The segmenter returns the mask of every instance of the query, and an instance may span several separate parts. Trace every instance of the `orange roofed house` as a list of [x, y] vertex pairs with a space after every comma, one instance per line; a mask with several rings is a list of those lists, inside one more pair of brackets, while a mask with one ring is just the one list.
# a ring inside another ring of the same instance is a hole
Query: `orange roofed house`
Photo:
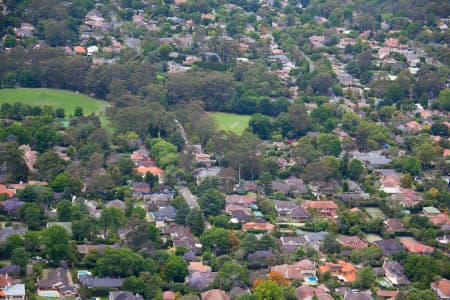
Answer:
[[75, 46], [74, 49], [75, 54], [86, 54], [86, 49], [82, 46]]
[[345, 282], [353, 282], [356, 278], [356, 268], [352, 263], [339, 260], [337, 264], [335, 263], [327, 262], [322, 266], [319, 267], [320, 273], [330, 272], [330, 274]]
[[3, 184], [0, 184], [0, 195], [2, 194], [6, 194], [9, 198], [13, 197], [15, 194], [15, 189], [13, 189], [7, 188], [7, 186]]
[[139, 167], [135, 169], [137, 173], [141, 174], [144, 178], [147, 172], [148, 172], [159, 177], [159, 183], [163, 183], [163, 178], [164, 172], [165, 171], [160, 168], [156, 167], [151, 167], [139, 166]]
[[309, 208], [313, 209], [317, 211], [321, 214], [322, 217], [331, 218], [335, 218], [337, 215], [336, 211], [338, 207], [336, 203], [332, 201], [312, 201], [308, 200], [303, 203], [302, 206], [305, 210], [308, 210]]
[[251, 230], [262, 231], [270, 232], [274, 231], [275, 227], [275, 225], [268, 223], [263, 223], [249, 222], [242, 225], [242, 230], [245, 231]]
[[429, 254], [433, 252], [434, 250], [434, 248], [430, 246], [428, 246], [414, 240], [408, 239], [401, 239], [401, 241], [400, 241], [407, 250], [407, 251], [411, 253], [424, 254]]
[[444, 278], [440, 280], [431, 284], [431, 289], [436, 292], [438, 296], [442, 299], [450, 299], [450, 280]]

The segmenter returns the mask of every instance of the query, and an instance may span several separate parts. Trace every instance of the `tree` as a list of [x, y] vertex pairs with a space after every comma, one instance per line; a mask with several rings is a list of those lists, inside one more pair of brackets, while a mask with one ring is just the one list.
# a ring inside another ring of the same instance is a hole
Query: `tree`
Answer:
[[320, 245], [320, 250], [326, 253], [332, 254], [334, 253], [338, 253], [340, 250], [340, 244], [337, 242], [336, 237], [334, 234], [328, 233], [323, 240]]
[[267, 116], [265, 116], [261, 114], [254, 114], [251, 118], [249, 122], [249, 125], [253, 133], [257, 135], [259, 138], [264, 139], [268, 139], [271, 137], [273, 129], [273, 122], [271, 118]]
[[224, 254], [229, 252], [228, 233], [226, 229], [222, 228], [212, 227], [211, 229], [205, 232], [201, 235], [200, 240], [205, 250], [211, 251], [218, 255]]
[[43, 152], [55, 145], [55, 144], [57, 140], [57, 134], [55, 129], [51, 126], [46, 125], [41, 127], [35, 132], [34, 139], [34, 146], [36, 150], [42, 153]]
[[440, 270], [438, 261], [434, 258], [430, 256], [425, 256], [410, 254], [407, 259], [404, 265], [405, 275], [413, 281], [418, 282], [418, 287], [422, 289], [428, 288], [433, 280], [434, 276], [439, 274]]
[[27, 224], [29, 229], [32, 230], [36, 230], [40, 228], [43, 224], [45, 220], [45, 217], [43, 209], [41, 207], [34, 203], [26, 203], [22, 206], [21, 206], [19, 215], [21, 220]]
[[64, 222], [70, 222], [72, 219], [72, 214], [74, 209], [71, 201], [69, 200], [61, 200], [59, 203], [57, 208], [58, 220]]
[[347, 173], [349, 178], [353, 180], [360, 180], [365, 170], [363, 165], [360, 160], [354, 159], [349, 163], [349, 164]]
[[6, 178], [8, 182], [12, 182], [27, 181], [28, 173], [28, 168], [25, 162], [24, 157], [24, 152], [19, 149], [19, 145], [15, 142], [9, 142], [5, 143], [0, 143], [0, 166], [6, 167]]
[[208, 189], [200, 195], [199, 200], [199, 204], [202, 211], [206, 217], [211, 216], [209, 215], [215, 216], [220, 214], [221, 210], [225, 208], [225, 197], [219, 190], [215, 189]]
[[317, 145], [318, 149], [324, 153], [326, 155], [332, 155], [337, 156], [340, 154], [341, 150], [341, 145], [339, 139], [336, 135], [327, 133], [324, 133], [319, 135], [317, 141]]
[[449, 131], [448, 126], [442, 123], [433, 123], [430, 130], [433, 135], [436, 135], [444, 137], [448, 137], [449, 135]]
[[406, 299], [409, 300], [420, 300], [424, 299], [431, 300], [440, 300], [441, 298], [433, 291], [429, 289], [423, 289], [411, 288], [406, 294]]
[[306, 106], [302, 103], [303, 104], [295, 104], [291, 105], [288, 111], [288, 115], [290, 123], [291, 123], [296, 135], [302, 135], [306, 134], [307, 130], [310, 128], [311, 124], [309, 116], [307, 112]]
[[376, 278], [373, 269], [369, 266], [365, 266], [357, 271], [355, 283], [354, 281], [353, 286], [354, 286], [361, 289], [367, 289], [371, 288], [374, 283]]
[[255, 291], [255, 295], [257, 300], [280, 300], [284, 299], [283, 294], [281, 289], [277, 284], [277, 283], [271, 280], [267, 280], [258, 285], [258, 286]]
[[326, 95], [332, 85], [333, 81], [331, 75], [328, 73], [319, 73], [312, 78], [311, 79], [310, 84], [315, 93], [321, 95]]
[[39, 155], [35, 165], [35, 167], [38, 171], [41, 179], [47, 181], [51, 182], [57, 175], [63, 172], [66, 166], [66, 162], [61, 158], [55, 152], [51, 151], [47, 151], [40, 155]]
[[170, 256], [167, 261], [166, 265], [166, 269], [165, 271], [166, 277], [169, 281], [180, 282], [184, 282], [185, 278], [188, 274], [188, 270], [186, 261], [182, 258], [178, 256]]
[[205, 226], [204, 222], [205, 222], [203, 214], [198, 208], [194, 208], [189, 211], [189, 212], [186, 217], [186, 225], [188, 225], [191, 229], [194, 235], [199, 236], [203, 233]]
[[107, 230], [115, 232], [121, 227], [125, 224], [125, 217], [123, 212], [120, 208], [114, 207], [112, 207], [114, 206], [103, 209], [100, 217], [99, 222], [105, 230]]
[[440, 91], [438, 101], [439, 106], [442, 110], [449, 111], [450, 111], [450, 89], [448, 88], [447, 88]]
[[69, 243], [70, 235], [68, 231], [64, 228], [60, 226], [52, 226], [44, 231], [43, 237], [43, 241], [44, 247], [43, 252], [46, 254], [49, 261], [53, 266], [58, 266], [61, 260], [69, 258], [71, 254], [71, 248]]
[[229, 290], [235, 285], [248, 284], [248, 270], [243, 265], [239, 264], [229, 261], [227, 261], [220, 267], [216, 276], [213, 283], [213, 287], [220, 289]]
[[74, 114], [75, 117], [82, 117], [84, 113], [83, 114], [83, 109], [79, 106], [78, 105], [75, 109]]
[[270, 271], [268, 275], [268, 279], [275, 282], [280, 286], [288, 286], [290, 283], [290, 281], [284, 277], [281, 273], [274, 271]]
[[79, 220], [74, 220], [72, 223], [72, 231], [74, 239], [78, 241], [91, 240], [95, 237], [99, 230], [98, 227], [98, 223], [96, 219], [89, 216], [84, 216]]
[[21, 272], [24, 273], [25, 273], [25, 269], [29, 261], [30, 257], [30, 253], [25, 250], [25, 248], [21, 247], [14, 249], [11, 254], [11, 264], [20, 266], [21, 268]]
[[[103, 256], [97, 260], [96, 270], [99, 276], [126, 277], [134, 275], [138, 275], [142, 271], [144, 271], [151, 266], [138, 254], [127, 248], [114, 249], [110, 247], [107, 247], [104, 252]], [[146, 270], [154, 272], [156, 270]]]

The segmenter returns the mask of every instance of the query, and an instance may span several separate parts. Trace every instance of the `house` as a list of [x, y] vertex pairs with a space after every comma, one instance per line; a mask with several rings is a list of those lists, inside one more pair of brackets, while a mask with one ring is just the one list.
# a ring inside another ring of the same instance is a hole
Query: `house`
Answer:
[[434, 250], [434, 248], [430, 246], [425, 245], [412, 239], [409, 239], [405, 238], [400, 241], [405, 248], [406, 248], [408, 252], [412, 253], [423, 254], [429, 254], [433, 252]]
[[[250, 221], [252, 218], [249, 213], [248, 215], [246, 210], [238, 209], [237, 210], [233, 210], [229, 211], [229, 213], [231, 217], [230, 222], [234, 224], [242, 223], [246, 223]], [[246, 209], [243, 207], [242, 207], [242, 208]]]
[[152, 216], [155, 221], [160, 222], [171, 222], [175, 221], [176, 215], [176, 209], [172, 206], [170, 205], [166, 207], [160, 207], [158, 211], [152, 212], [151, 213]]
[[2, 290], [12, 285], [14, 279], [7, 274], [0, 274], [0, 289], [2, 289]]
[[275, 225], [268, 223], [263, 223], [249, 222], [242, 225], [242, 230], [245, 231], [251, 230], [258, 231], [262, 231], [271, 232], [275, 230]]
[[75, 46], [74, 49], [74, 53], [77, 54], [82, 55], [86, 54], [86, 49], [82, 46]]
[[445, 213], [441, 213], [430, 219], [434, 226], [435, 225], [450, 224], [450, 220], [449, 216]]
[[367, 247], [367, 243], [356, 236], [341, 236], [337, 238], [337, 240], [342, 246], [354, 249], [362, 249]]
[[412, 132], [417, 131], [423, 130], [422, 129], [422, 128], [421, 124], [416, 121], [411, 121], [405, 124], [405, 125], [408, 131]]
[[382, 252], [385, 256], [390, 256], [397, 252], [403, 251], [407, 250], [406, 249], [401, 243], [396, 240], [392, 239], [388, 239], [390, 240], [385, 240], [375, 241], [374, 243]]
[[39, 280], [37, 284], [38, 288], [38, 295], [40, 291], [53, 291], [57, 292], [59, 296], [66, 297], [75, 297], [79, 294], [77, 288], [73, 285], [72, 280], [69, 276], [71, 276], [70, 271], [63, 268], [58, 268], [54, 269], [51, 269], [47, 276], [47, 279]]
[[4, 184], [0, 184], [0, 195], [2, 194], [6, 194], [8, 198], [12, 198], [15, 194], [17, 192], [13, 189], [7, 188], [8, 187]]
[[164, 291], [162, 294], [162, 296], [163, 300], [174, 300], [176, 296], [176, 293], [173, 291]]
[[279, 216], [287, 217], [290, 218], [304, 222], [310, 218], [311, 216], [310, 214], [306, 212], [304, 208], [297, 205], [295, 202], [291, 201], [285, 201], [275, 200], [275, 208]]
[[213, 290], [206, 291], [202, 293], [201, 294], [201, 300], [230, 300], [230, 298], [226, 293], [225, 291], [217, 289], [213, 289]]
[[349, 156], [354, 159], [357, 159], [363, 162], [369, 167], [374, 168], [387, 164], [388, 164], [392, 161], [390, 159], [383, 155], [381, 151], [375, 151], [364, 153], [357, 151], [351, 151], [350, 153], [349, 151]]
[[437, 208], [430, 206], [432, 207], [423, 207], [422, 209], [422, 213], [426, 216], [432, 218], [437, 216], [441, 213]]
[[189, 288], [200, 291], [203, 290], [207, 289], [210, 284], [212, 284], [218, 272], [214, 272], [208, 271], [206, 272], [194, 272], [190, 273], [186, 280], [187, 280], [187, 284]]
[[143, 179], [145, 177], [146, 173], [150, 173], [155, 176], [158, 176], [159, 180], [159, 183], [163, 183], [163, 180], [164, 170], [161, 169], [157, 167], [148, 167], [140, 166], [136, 168], [136, 172], [142, 175]]
[[168, 206], [172, 202], [174, 193], [152, 193], [150, 194], [143, 194], [143, 197], [146, 202], [146, 207], [147, 211], [155, 211], [159, 210], [159, 208]]
[[191, 273], [196, 272], [200, 272], [204, 273], [207, 272], [211, 272], [211, 267], [203, 264], [202, 262], [198, 262], [192, 261], [194, 262], [190, 262], [188, 266], [188, 271]]
[[7, 287], [1, 290], [0, 291], [0, 299], [11, 300], [23, 300], [27, 299], [26, 296], [25, 284], [15, 284], [13, 285], [7, 286]]
[[144, 299], [141, 295], [137, 294], [133, 294], [132, 292], [126, 291], [112, 291], [114, 292], [109, 292], [109, 296], [108, 299], [111, 300], [144, 300]]
[[287, 264], [272, 266], [270, 270], [282, 274], [284, 278], [291, 280], [298, 279], [304, 279], [304, 277], [312, 276], [316, 276], [316, 270], [314, 262], [308, 259], [304, 259], [300, 261], [293, 264]]
[[306, 247], [309, 243], [305, 236], [301, 235], [297, 237], [288, 237], [286, 236], [280, 237], [281, 245], [281, 251], [286, 252], [295, 251], [299, 249], [299, 247]]
[[344, 300], [373, 300], [370, 290], [366, 292], [361, 292], [353, 291], [348, 287], [339, 287], [341, 288], [337, 288], [336, 290], [339, 294], [343, 296]]
[[124, 279], [122, 278], [98, 277], [93, 277], [89, 275], [84, 275], [79, 278], [80, 285], [84, 286], [88, 288], [119, 288], [122, 286]]
[[296, 291], [296, 295], [298, 300], [311, 300], [315, 299], [320, 300], [331, 300], [335, 299], [324, 290], [326, 289], [319, 288], [315, 288], [310, 286], [306, 286], [304, 285], [299, 287], [294, 291]]
[[202, 163], [206, 165], [206, 166], [210, 166], [212, 162], [211, 157], [211, 155], [203, 153], [198, 153], [194, 155], [194, 158], [195, 162], [200, 163]]
[[94, 45], [92, 46], [87, 47], [87, 55], [90, 56], [94, 55], [98, 53], [99, 49], [97, 46]]
[[405, 230], [404, 224], [403, 223], [401, 219], [395, 218], [389, 218], [383, 222], [385, 226], [385, 230], [388, 232], [401, 232]]
[[192, 233], [188, 227], [173, 224], [173, 225], [161, 227], [161, 231], [166, 237], [170, 237], [172, 239], [174, 247], [184, 247], [190, 251], [196, 253], [200, 253], [202, 250], [202, 246]]
[[322, 274], [326, 272], [330, 272], [330, 274], [345, 282], [351, 282], [355, 281], [356, 277], [356, 268], [352, 263], [339, 260], [338, 263], [327, 262], [323, 265], [319, 267], [319, 270]]
[[226, 199], [226, 204], [232, 204], [244, 206], [248, 207], [251, 205], [257, 204], [256, 203], [256, 197], [252, 196], [248, 196], [238, 195], [234, 194], [236, 195], [227, 195], [225, 201]]
[[321, 216], [325, 218], [335, 218], [337, 215], [336, 211], [338, 207], [337, 204], [332, 201], [316, 201], [306, 200], [302, 205], [302, 206], [305, 210], [312, 209], [313, 209], [320, 213]]
[[143, 194], [144, 193], [150, 193], [150, 184], [149, 184], [145, 182], [134, 182], [132, 185], [133, 196], [139, 196]]
[[2, 229], [0, 229], [0, 243], [5, 242], [8, 238], [10, 236], [14, 234], [21, 235], [21, 236], [25, 234], [27, 232], [27, 228], [23, 227], [11, 226], [9, 226]]
[[431, 284], [431, 289], [436, 292], [438, 296], [442, 299], [450, 299], [450, 280], [444, 278], [440, 280]]
[[195, 169], [192, 173], [196, 178], [198, 186], [201, 182], [202, 182], [204, 178], [212, 176], [218, 176], [221, 170], [221, 168], [219, 167], [211, 167], [207, 168], [201, 168]]
[[126, 207], [124, 202], [120, 200], [116, 199], [117, 200], [113, 200], [106, 203], [105, 206], [106, 208], [113, 207], [119, 208], [120, 210], [125, 211]]
[[398, 290], [384, 290], [378, 289], [376, 295], [381, 298], [389, 300], [394, 300], [396, 299], [399, 292]]
[[410, 282], [406, 276], [405, 277], [403, 268], [398, 262], [394, 261], [384, 261], [383, 266], [384, 271], [385, 269], [385, 276], [388, 281], [394, 285], [406, 285], [410, 284]]

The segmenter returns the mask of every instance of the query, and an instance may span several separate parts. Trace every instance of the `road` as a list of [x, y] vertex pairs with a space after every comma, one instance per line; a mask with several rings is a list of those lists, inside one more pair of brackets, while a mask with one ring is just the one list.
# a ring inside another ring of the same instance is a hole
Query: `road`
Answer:
[[191, 193], [191, 192], [187, 187], [183, 186], [177, 186], [176, 188], [177, 190], [183, 197], [184, 198], [191, 209], [199, 206], [198, 205], [197, 197]]

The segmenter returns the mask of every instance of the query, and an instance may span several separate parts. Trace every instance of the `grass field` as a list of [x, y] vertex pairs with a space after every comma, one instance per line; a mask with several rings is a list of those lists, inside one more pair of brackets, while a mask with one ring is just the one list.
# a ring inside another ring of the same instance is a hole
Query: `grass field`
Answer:
[[82, 107], [85, 115], [95, 112], [95, 113], [100, 114], [104, 109], [106, 103], [95, 99], [89, 96], [68, 91], [51, 89], [35, 88], [20, 88], [16, 89], [0, 89], [0, 105], [7, 102], [11, 104], [16, 102], [20, 102], [26, 104], [34, 106], [43, 106], [47, 105], [56, 108], [63, 108], [68, 116], [74, 113], [76, 107], [78, 106]]
[[381, 219], [385, 219], [386, 217], [382, 211], [379, 208], [375, 207], [367, 207], [363, 209], [367, 212], [372, 219], [380, 218]]
[[242, 115], [226, 113], [216, 112], [212, 112], [214, 113], [210, 113], [214, 119], [217, 126], [219, 130], [231, 131], [237, 134], [242, 134], [247, 127], [248, 127], [248, 123], [251, 117], [250, 115]]

